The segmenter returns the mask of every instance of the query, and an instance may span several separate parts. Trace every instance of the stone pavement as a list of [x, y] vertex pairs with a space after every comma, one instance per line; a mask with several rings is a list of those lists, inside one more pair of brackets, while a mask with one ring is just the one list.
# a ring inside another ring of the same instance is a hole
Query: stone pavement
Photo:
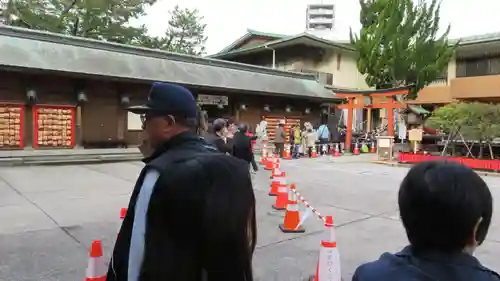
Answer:
[[[0, 167], [0, 274], [2, 281], [60, 281], [82, 280], [88, 257], [88, 248], [92, 239], [102, 239], [108, 257], [119, 227], [119, 212], [121, 207], [126, 207], [133, 184], [142, 166], [139, 161], [90, 165], [58, 166]], [[396, 251], [408, 242], [398, 219], [396, 196], [399, 183], [408, 169], [369, 163], [369, 155], [336, 158], [304, 159], [283, 162], [283, 170], [287, 172], [289, 181], [296, 183], [298, 191], [324, 215], [334, 215], [341, 255], [344, 280], [350, 280], [355, 267], [363, 262], [375, 259], [384, 251]], [[254, 260], [255, 280], [268, 281], [300, 281], [314, 273], [319, 245], [322, 235], [322, 224], [312, 216], [305, 222], [306, 234], [284, 234], [276, 227], [282, 222], [283, 214], [272, 210], [273, 199], [267, 196], [269, 188], [269, 173], [263, 171], [254, 176], [257, 201], [258, 231], [258, 245]], [[482, 263], [500, 272], [500, 214], [497, 210], [487, 241], [478, 251], [477, 255]], [[487, 177], [487, 181], [495, 198], [500, 198], [500, 178]], [[497, 199], [496, 210], [500, 206]]]

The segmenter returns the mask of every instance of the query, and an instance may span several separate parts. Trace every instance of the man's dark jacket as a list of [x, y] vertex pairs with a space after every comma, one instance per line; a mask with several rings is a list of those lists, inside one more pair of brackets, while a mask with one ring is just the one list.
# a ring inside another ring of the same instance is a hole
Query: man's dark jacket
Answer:
[[[227, 239], [217, 244], [217, 219], [221, 217], [219, 212], [231, 214], [230, 204], [213, 205], [214, 195], [225, 198], [233, 196], [230, 192], [241, 192], [238, 187], [244, 185], [253, 193], [247, 163], [219, 152], [194, 133], [183, 133], [174, 137], [162, 146], [150, 157], [144, 160], [146, 166], [141, 172], [131, 196], [127, 214], [122, 224], [114, 249], [107, 276], [107, 281], [127, 281], [129, 251], [134, 215], [135, 204], [147, 170], [156, 169], [161, 173], [151, 197], [146, 220], [145, 247], [144, 260], [141, 268], [140, 281], [197, 281], [242, 280], [240, 276], [230, 276], [234, 273], [228, 264], [235, 266], [235, 275], [241, 272], [233, 253], [226, 252], [216, 256], [218, 248], [233, 251], [223, 246]], [[213, 237], [210, 244], [204, 241], [207, 236]], [[225, 191], [220, 193], [220, 187], [225, 187]], [[215, 212], [216, 216], [211, 218], [207, 217]]]
[[252, 145], [251, 141], [257, 139], [257, 136], [251, 137], [242, 132], [237, 132], [234, 137], [233, 140], [232, 154], [236, 157], [245, 161], [249, 163], [252, 161], [253, 157]]
[[206, 142], [216, 147], [219, 151], [223, 153], [227, 153], [231, 154], [232, 152], [233, 143], [232, 139], [228, 138], [226, 143], [226, 141], [225, 141], [220, 137], [214, 133], [207, 133], [205, 137]]
[[496, 273], [481, 265], [479, 261], [474, 257], [466, 253], [459, 253], [452, 255], [447, 255], [439, 253], [429, 253], [417, 255], [413, 252], [410, 245], [397, 254], [384, 253], [379, 260], [365, 264], [357, 268], [352, 279], [354, 281], [439, 281], [500, 281], [500, 276]]

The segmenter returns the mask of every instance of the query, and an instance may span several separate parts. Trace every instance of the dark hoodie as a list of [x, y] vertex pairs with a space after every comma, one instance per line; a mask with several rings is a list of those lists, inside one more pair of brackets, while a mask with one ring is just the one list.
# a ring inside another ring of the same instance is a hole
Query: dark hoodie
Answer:
[[252, 140], [256, 139], [258, 137], [251, 137], [246, 135], [246, 132], [238, 131], [234, 136], [233, 142], [232, 155], [236, 157], [250, 163], [252, 161], [253, 157], [252, 144]]
[[461, 253], [453, 255], [449, 255], [438, 253], [430, 253], [419, 255], [417, 258], [410, 245], [400, 252], [395, 254], [385, 253], [376, 261], [359, 266], [356, 270], [353, 277], [352, 281], [500, 281], [500, 276], [495, 272], [481, 265], [479, 261], [474, 257], [466, 253]]

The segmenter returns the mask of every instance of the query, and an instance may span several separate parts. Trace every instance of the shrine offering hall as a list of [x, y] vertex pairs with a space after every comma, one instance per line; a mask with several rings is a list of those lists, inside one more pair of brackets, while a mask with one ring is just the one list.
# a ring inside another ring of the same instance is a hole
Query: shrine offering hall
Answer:
[[105, 148], [135, 146], [141, 143], [142, 137], [140, 117], [126, 112], [128, 106], [145, 103], [150, 85], [154, 80], [181, 84], [191, 89], [202, 108], [208, 112], [210, 119], [221, 117], [234, 117], [237, 121], [248, 123], [252, 129], [262, 120], [267, 120], [271, 127], [281, 119], [287, 120], [287, 126], [308, 121], [318, 125], [321, 118], [329, 115], [333, 104], [338, 103], [339, 98], [315, 80], [312, 75], [288, 72], [212, 59], [192, 57], [153, 50], [5, 26], [0, 26], [0, 48], [2, 52], [0, 59], [0, 150], [26, 149], [71, 149], [76, 147], [93, 148]]

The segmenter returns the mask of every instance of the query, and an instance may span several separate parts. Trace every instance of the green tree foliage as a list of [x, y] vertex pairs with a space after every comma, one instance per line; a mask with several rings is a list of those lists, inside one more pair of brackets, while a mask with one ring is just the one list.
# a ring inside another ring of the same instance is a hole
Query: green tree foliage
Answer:
[[204, 34], [205, 32], [206, 24], [203, 24], [203, 18], [197, 9], [192, 10], [175, 6], [173, 10], [170, 13], [169, 25], [164, 36], [155, 38], [147, 37], [143, 39], [142, 45], [156, 48], [173, 52], [182, 53], [193, 55], [201, 55], [205, 53], [205, 45], [207, 38]]
[[139, 41], [141, 37], [146, 31], [145, 26], [135, 27], [129, 25], [130, 20], [145, 15], [145, 8], [155, 3], [155, 0], [39, 0], [11, 0], [8, 9], [10, 25], [18, 26], [27, 28], [71, 35], [127, 44], [133, 44]]
[[468, 123], [467, 116], [467, 104], [461, 103], [451, 103], [437, 109], [433, 111], [430, 117], [426, 120], [426, 124], [430, 127], [439, 130], [443, 133], [448, 134], [456, 134], [460, 130]]
[[131, 26], [130, 21], [146, 15], [145, 9], [156, 3], [156, 0], [0, 0], [5, 1], [6, 11], [4, 15], [7, 24], [26, 28], [114, 42], [118, 43], [135, 45], [181, 53], [196, 55], [204, 53], [204, 45], [207, 39], [204, 35], [206, 25], [202, 23], [203, 18], [197, 9], [183, 9], [177, 6], [170, 13], [169, 25], [164, 36], [160, 37], [149, 36], [145, 26]]
[[420, 0], [416, 4], [411, 0], [359, 0], [361, 5], [360, 20], [362, 27], [359, 34], [350, 33], [351, 42], [359, 54], [357, 61], [358, 70], [366, 76], [366, 81], [369, 86], [379, 88], [395, 87], [414, 83], [416, 87], [409, 98], [414, 98], [417, 92], [440, 76], [444, 73], [456, 47], [449, 45], [447, 38], [450, 30], [449, 26], [442, 36], [438, 36], [440, 4], [435, 0], [428, 4], [424, 1]]
[[[427, 125], [433, 128], [438, 129], [449, 135], [452, 141], [459, 133], [464, 137], [466, 141], [479, 141], [488, 144], [492, 142], [495, 138], [500, 138], [500, 104], [479, 103], [452, 103], [435, 110], [427, 121]], [[483, 153], [483, 144], [480, 147], [480, 157]]]

